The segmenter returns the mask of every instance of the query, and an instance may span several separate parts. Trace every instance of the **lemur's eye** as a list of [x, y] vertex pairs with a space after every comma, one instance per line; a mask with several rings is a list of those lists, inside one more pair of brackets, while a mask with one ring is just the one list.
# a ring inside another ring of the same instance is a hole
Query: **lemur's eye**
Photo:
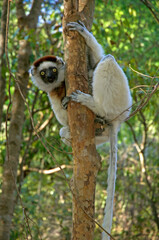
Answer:
[[46, 74], [44, 73], [46, 72], [42, 71], [39, 73], [43, 76]]
[[52, 70], [54, 73], [58, 71], [56, 70], [58, 69], [54, 68]]

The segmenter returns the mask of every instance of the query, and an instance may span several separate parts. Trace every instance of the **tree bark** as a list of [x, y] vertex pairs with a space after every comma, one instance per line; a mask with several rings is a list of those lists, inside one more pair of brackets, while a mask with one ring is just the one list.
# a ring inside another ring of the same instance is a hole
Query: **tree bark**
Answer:
[[[31, 49], [30, 44], [27, 40], [23, 39], [28, 34], [28, 30], [36, 28], [37, 23], [40, 12], [42, 0], [36, 1], [39, 4], [33, 4], [30, 15], [26, 16], [23, 6], [23, 0], [17, 0], [16, 5], [17, 9], [18, 25], [21, 31], [21, 39], [19, 42], [20, 47], [19, 48], [18, 59], [17, 80], [19, 87], [15, 86], [15, 89], [13, 97], [11, 115], [11, 120], [10, 124], [8, 140], [7, 145], [7, 151], [6, 160], [4, 166], [3, 178], [2, 187], [2, 192], [0, 200], [0, 240], [9, 240], [10, 236], [11, 222], [13, 214], [15, 197], [15, 196], [17, 169], [20, 151], [21, 140], [22, 134], [22, 130], [24, 119], [24, 115], [25, 105], [24, 100], [27, 95], [27, 87], [29, 76], [28, 71], [30, 64], [29, 57], [30, 59]], [[32, 19], [32, 26], [30, 23], [30, 19]], [[21, 93], [23, 94], [24, 98], [22, 98]]]
[[[73, 179], [73, 224], [72, 239], [89, 240], [93, 239], [94, 233], [94, 223], [92, 219], [94, 216], [94, 208], [95, 194], [96, 178], [100, 165], [99, 157], [96, 151], [94, 140], [94, 114], [85, 107], [77, 103], [71, 102], [68, 107], [68, 112], [69, 124], [71, 133], [73, 154], [74, 158]], [[65, 27], [67, 22], [81, 20], [85, 23], [87, 27], [92, 25], [94, 5], [94, 1], [74, 1], [76, 0], [68, 1], [64, 0], [64, 16], [63, 25], [64, 29], [65, 49], [66, 71], [66, 77], [68, 88], [67, 94], [69, 94], [77, 89], [87, 93], [88, 91], [87, 71], [86, 50], [86, 45], [84, 39], [76, 32], [68, 32]]]
[[5, 49], [6, 30], [6, 24], [7, 14], [8, 0], [3, 0], [2, 13], [1, 20], [1, 24], [0, 41], [0, 129], [1, 131], [1, 127], [3, 115], [3, 107], [5, 98], [5, 94], [6, 78], [5, 74], [6, 62], [4, 57]]

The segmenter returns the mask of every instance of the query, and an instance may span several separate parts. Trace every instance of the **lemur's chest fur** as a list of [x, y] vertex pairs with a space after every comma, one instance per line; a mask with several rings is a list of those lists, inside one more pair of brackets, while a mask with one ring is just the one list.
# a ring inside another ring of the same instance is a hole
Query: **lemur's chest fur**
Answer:
[[64, 126], [66, 126], [68, 124], [67, 115], [67, 111], [62, 108], [62, 104], [61, 103], [62, 99], [66, 96], [66, 93], [65, 82], [62, 82], [60, 86], [54, 89], [48, 93], [49, 98], [51, 103], [52, 108], [56, 116], [56, 117], [60, 123]]
[[66, 95], [66, 91], [65, 82], [62, 82], [60, 86], [54, 89], [50, 92], [49, 91], [49, 96], [54, 99], [58, 99], [60, 102]]

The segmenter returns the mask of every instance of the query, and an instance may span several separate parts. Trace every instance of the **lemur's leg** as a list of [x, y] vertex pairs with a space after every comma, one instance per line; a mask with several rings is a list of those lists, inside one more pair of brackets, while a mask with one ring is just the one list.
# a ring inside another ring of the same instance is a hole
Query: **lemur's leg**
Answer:
[[66, 145], [71, 146], [71, 142], [70, 131], [68, 126], [64, 126], [66, 127], [62, 127], [60, 130], [59, 134], [61, 138], [61, 139]]

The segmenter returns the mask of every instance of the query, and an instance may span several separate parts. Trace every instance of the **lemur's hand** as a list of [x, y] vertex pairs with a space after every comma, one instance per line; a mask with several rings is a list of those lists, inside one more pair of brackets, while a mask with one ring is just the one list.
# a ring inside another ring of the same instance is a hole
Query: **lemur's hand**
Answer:
[[89, 39], [90, 34], [91, 34], [87, 29], [84, 24], [80, 21], [76, 22], [69, 22], [67, 25], [68, 29], [71, 31], [76, 31], [80, 34], [85, 38], [85, 40]]
[[84, 22], [79, 21], [77, 22], [69, 22], [67, 25], [70, 31], [75, 31], [82, 32], [86, 30], [87, 31], [88, 31], [83, 23]]
[[66, 110], [68, 106], [68, 104], [71, 100], [72, 99], [68, 96], [66, 96], [62, 99], [61, 104], [64, 110]]

